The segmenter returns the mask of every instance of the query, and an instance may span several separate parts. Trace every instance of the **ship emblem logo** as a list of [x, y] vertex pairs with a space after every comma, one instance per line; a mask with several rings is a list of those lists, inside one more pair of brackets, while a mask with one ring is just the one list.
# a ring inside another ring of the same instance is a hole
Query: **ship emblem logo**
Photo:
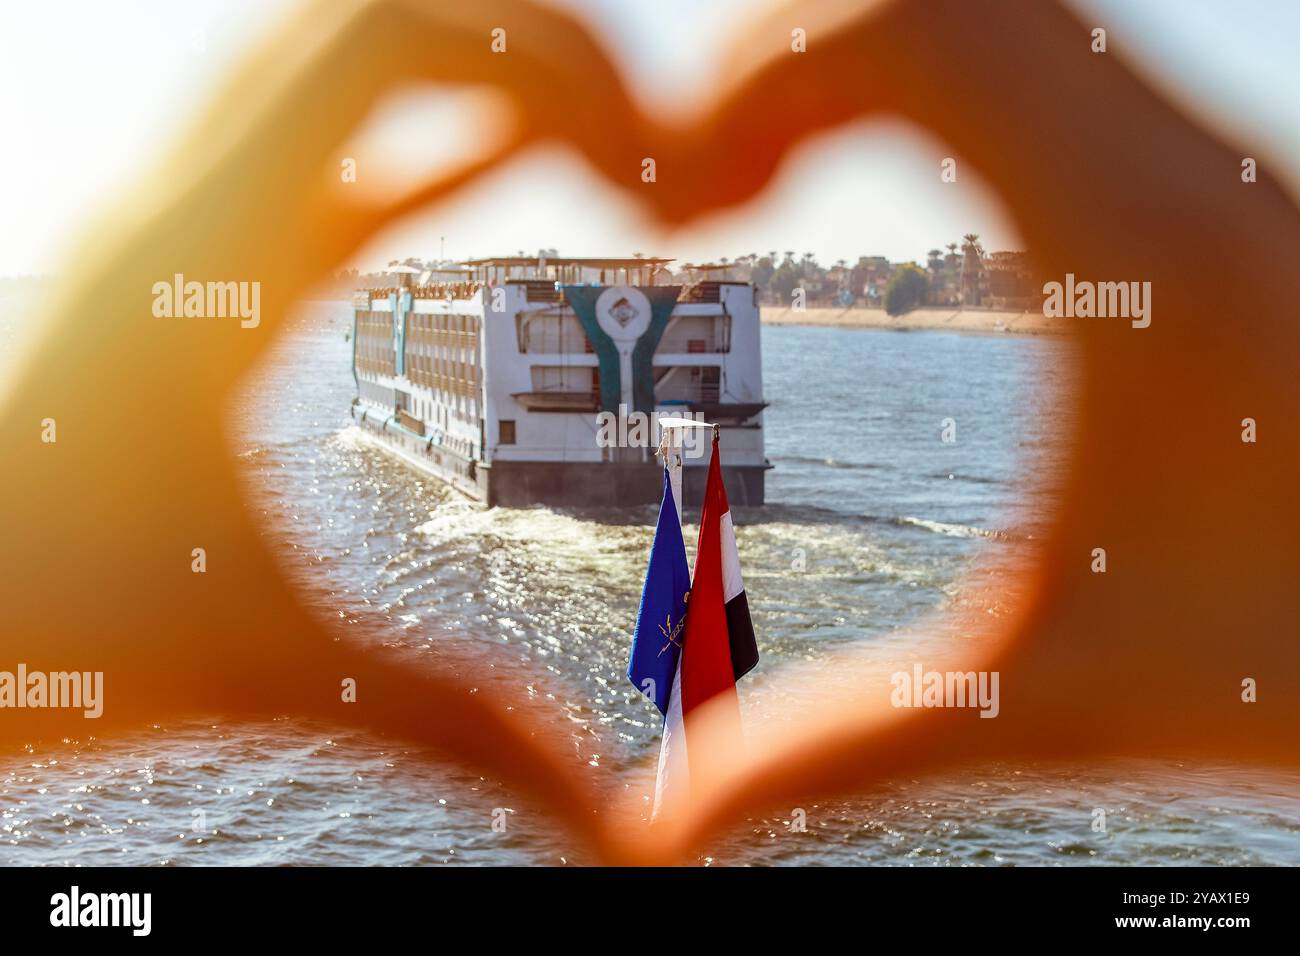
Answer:
[[626, 328], [628, 324], [639, 316], [639, 311], [630, 303], [626, 297], [622, 297], [610, 308], [609, 313], [619, 324], [620, 328]]

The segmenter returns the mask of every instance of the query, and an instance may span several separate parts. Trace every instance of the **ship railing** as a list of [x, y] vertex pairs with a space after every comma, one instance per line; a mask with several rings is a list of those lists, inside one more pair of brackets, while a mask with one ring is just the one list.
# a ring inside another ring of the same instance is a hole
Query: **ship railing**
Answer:
[[717, 303], [721, 301], [721, 286], [727, 283], [711, 280], [704, 280], [684, 287], [679, 298], [679, 302], [700, 303]]
[[656, 350], [657, 355], [725, 353], [729, 350], [728, 336], [709, 333], [702, 334], [693, 330], [678, 331], [670, 329], [661, 339]]
[[717, 404], [720, 399], [720, 386], [716, 383], [705, 383], [674, 381], [669, 382], [661, 379], [661, 383], [656, 383], [655, 396], [657, 403], [679, 403], [689, 405], [700, 403]]
[[357, 304], [362, 296], [367, 296], [371, 299], [384, 299], [393, 294], [408, 291], [416, 298], [442, 300], [450, 299], [459, 300], [472, 299], [484, 286], [482, 282], [435, 283], [406, 289], [400, 287], [387, 287], [361, 290], [357, 292]]
[[505, 280], [505, 285], [523, 286], [526, 300], [530, 302], [559, 302], [563, 298], [555, 280], [542, 278], [517, 278]]

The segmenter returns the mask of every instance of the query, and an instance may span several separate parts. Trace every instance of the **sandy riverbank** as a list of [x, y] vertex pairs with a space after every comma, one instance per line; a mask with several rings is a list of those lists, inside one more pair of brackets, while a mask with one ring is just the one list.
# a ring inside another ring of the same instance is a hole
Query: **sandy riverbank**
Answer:
[[991, 334], [1059, 334], [1067, 329], [1066, 323], [1047, 319], [1039, 312], [994, 311], [978, 309], [924, 308], [899, 316], [890, 316], [882, 309], [854, 308], [850, 309], [810, 308], [801, 311], [763, 307], [762, 323], [777, 325], [815, 325], [903, 330], [944, 330]]

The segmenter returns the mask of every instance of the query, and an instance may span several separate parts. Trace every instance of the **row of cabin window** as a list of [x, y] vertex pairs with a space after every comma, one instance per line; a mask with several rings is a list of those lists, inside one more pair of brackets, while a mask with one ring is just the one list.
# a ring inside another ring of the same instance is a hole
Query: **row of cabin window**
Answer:
[[463, 336], [476, 341], [481, 325], [480, 316], [460, 314], [411, 313], [407, 317], [407, 332], [408, 338], [418, 334], [448, 336]]
[[[407, 316], [406, 340], [450, 348], [472, 348], [476, 346], [480, 329], [480, 319], [476, 316], [415, 313]], [[392, 313], [362, 310], [357, 313], [357, 338], [393, 338]]]
[[416, 354], [414, 355], [408, 350], [405, 368], [406, 375], [412, 382], [432, 388], [436, 388], [456, 394], [471, 395], [477, 394], [482, 380], [482, 370], [476, 362], [462, 362]]
[[356, 365], [359, 370], [382, 374], [393, 374], [396, 356], [393, 344], [391, 317], [389, 313], [369, 311], [358, 311], [356, 321]]
[[413, 313], [407, 317], [406, 340], [406, 374], [413, 382], [453, 394], [472, 396], [478, 393], [482, 375], [477, 358], [477, 349], [480, 320], [478, 316], [459, 314]]
[[[408, 377], [423, 384], [459, 394], [474, 394], [482, 376], [472, 352], [476, 351], [478, 318], [474, 316], [415, 314], [408, 317], [406, 350]], [[357, 367], [362, 370], [394, 375], [396, 354], [393, 348], [391, 313], [362, 311], [357, 314]], [[462, 354], [453, 358], [455, 351]]]

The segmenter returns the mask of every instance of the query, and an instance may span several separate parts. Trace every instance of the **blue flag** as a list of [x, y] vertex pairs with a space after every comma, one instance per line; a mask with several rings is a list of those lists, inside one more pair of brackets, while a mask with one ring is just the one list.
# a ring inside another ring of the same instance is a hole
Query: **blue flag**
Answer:
[[677, 508], [673, 497], [668, 472], [665, 468], [663, 498], [658, 518], [629, 660], [628, 677], [639, 692], [652, 699], [661, 712], [666, 715], [681, 651], [690, 581], [690, 576]]

